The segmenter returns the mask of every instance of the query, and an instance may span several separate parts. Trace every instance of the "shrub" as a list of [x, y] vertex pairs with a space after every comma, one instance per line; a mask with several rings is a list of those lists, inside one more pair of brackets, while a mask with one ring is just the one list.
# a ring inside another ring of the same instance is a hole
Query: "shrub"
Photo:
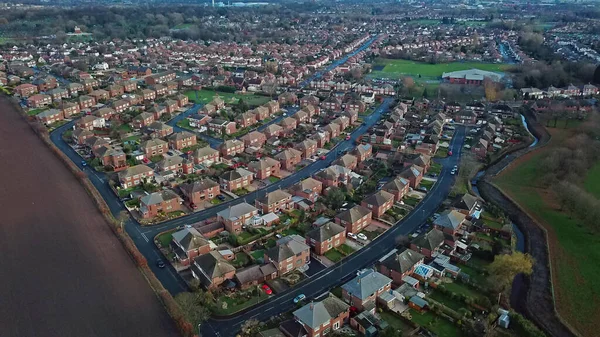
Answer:
[[512, 325], [515, 330], [519, 336], [528, 337], [545, 337], [546, 335], [535, 325], [524, 317], [518, 313], [510, 311], [510, 314]]

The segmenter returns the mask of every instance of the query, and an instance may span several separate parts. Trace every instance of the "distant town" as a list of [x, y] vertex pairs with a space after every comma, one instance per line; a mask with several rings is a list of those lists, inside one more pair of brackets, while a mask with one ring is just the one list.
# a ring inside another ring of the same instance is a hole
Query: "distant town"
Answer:
[[[595, 205], [593, 188], [585, 198], [577, 188], [594, 184], [580, 179], [597, 161], [596, 119], [600, 80], [600, 12], [589, 4], [499, 2], [476, 4], [455, 1], [440, 3], [279, 3], [182, 5], [149, 7], [100, 5], [52, 7], [47, 4], [6, 4], [0, 11], [0, 88], [35, 130], [50, 140], [50, 147], [73, 164], [107, 207], [104, 216], [120, 223], [135, 252], [136, 263], [149, 266], [161, 287], [149, 282], [160, 297], [174, 298], [175, 310], [162, 300], [182, 336], [441, 336], [592, 336], [596, 311], [590, 311], [585, 322], [576, 319], [571, 311], [577, 296], [554, 261], [555, 248], [566, 244], [554, 233], [562, 228], [544, 217], [543, 200], [524, 193], [548, 187], [542, 198], [558, 198], [565, 206], [551, 210], [565, 216], [582, 205]], [[534, 154], [557, 145], [555, 138], [567, 145], [554, 154]], [[527, 184], [542, 178], [566, 192], [562, 196], [546, 183]], [[62, 21], [40, 19], [51, 14], [61, 15]]]

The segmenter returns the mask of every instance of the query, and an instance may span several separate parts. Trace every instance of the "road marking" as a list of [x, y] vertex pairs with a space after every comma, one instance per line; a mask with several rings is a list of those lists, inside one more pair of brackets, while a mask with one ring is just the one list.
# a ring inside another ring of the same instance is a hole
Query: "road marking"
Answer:
[[149, 242], [149, 240], [145, 233], [141, 233], [142, 236], [146, 242]]

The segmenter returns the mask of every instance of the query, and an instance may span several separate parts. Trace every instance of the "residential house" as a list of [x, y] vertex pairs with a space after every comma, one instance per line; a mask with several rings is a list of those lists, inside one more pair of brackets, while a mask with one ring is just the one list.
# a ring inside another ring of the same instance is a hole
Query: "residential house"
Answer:
[[441, 213], [439, 217], [435, 219], [433, 223], [434, 227], [446, 233], [450, 234], [454, 236], [460, 232], [465, 221], [466, 215], [456, 210], [448, 210]]
[[424, 174], [424, 170], [422, 167], [413, 164], [400, 173], [400, 177], [407, 179], [409, 182], [410, 187], [414, 189], [418, 187], [423, 178]]
[[147, 89], [143, 89], [142, 92], [142, 96], [145, 101], [154, 101], [156, 98], [156, 92], [153, 90]]
[[144, 196], [140, 198], [140, 212], [143, 219], [150, 219], [155, 217], [162, 213], [166, 214], [180, 210], [180, 197], [171, 190], [161, 190]]
[[268, 110], [269, 115], [274, 115], [280, 111], [280, 105], [278, 101], [268, 101], [264, 106], [269, 109]]
[[264, 144], [265, 143], [267, 138], [266, 137], [263, 133], [257, 131], [253, 131], [249, 133], [240, 138], [244, 143], [245, 147], [252, 147], [261, 148]]
[[191, 267], [192, 276], [200, 281], [202, 285], [208, 289], [215, 289], [226, 281], [234, 278], [236, 270], [221, 254], [215, 251], [210, 252], [194, 258], [194, 262]]
[[323, 184], [319, 181], [310, 177], [295, 184], [290, 188], [290, 192], [294, 195], [307, 199], [314, 203], [321, 194], [323, 189]]
[[256, 219], [258, 214], [258, 209], [247, 203], [244, 202], [233, 205], [231, 205], [227, 208], [217, 213], [217, 220], [224, 224], [226, 230], [232, 234], [239, 234], [242, 230], [242, 226], [255, 224]]
[[168, 138], [170, 148], [178, 150], [182, 150], [189, 147], [196, 145], [197, 143], [196, 135], [190, 132], [186, 131], [183, 131], [171, 134]]
[[271, 176], [280, 177], [280, 173], [281, 163], [273, 158], [268, 157], [264, 157], [254, 161], [250, 162], [248, 165], [248, 169], [255, 174], [255, 177], [260, 180], [269, 178]]
[[268, 126], [264, 129], [265, 136], [268, 138], [277, 137], [279, 137], [283, 132], [283, 128], [280, 126], [276, 124], [272, 124]]
[[266, 250], [264, 258], [265, 260], [273, 263], [278, 271], [279, 275], [283, 275], [297, 269], [301, 270], [307, 267], [307, 264], [310, 263], [310, 247], [306, 244], [306, 240], [298, 235], [294, 234], [278, 239], [276, 242], [276, 246]]
[[330, 293], [328, 297], [321, 301], [308, 303], [297, 310], [293, 311], [294, 319], [302, 325], [306, 331], [308, 337], [315, 337], [324, 336], [339, 329], [348, 321], [350, 314], [350, 306]]
[[161, 139], [155, 138], [142, 142], [140, 145], [140, 149], [145, 153], [146, 157], [150, 157], [160, 155], [168, 151], [168, 146], [166, 142]]
[[154, 175], [154, 171], [149, 167], [145, 165], [136, 165], [131, 167], [130, 167], [125, 170], [118, 173], [119, 181], [123, 188], [128, 188], [139, 185], [145, 180], [149, 181], [153, 179]]
[[351, 175], [352, 171], [342, 166], [338, 165], [332, 165], [318, 172], [314, 176], [314, 178], [322, 182], [325, 187], [330, 187], [332, 186], [337, 187], [341, 185], [346, 185], [350, 180]]
[[42, 123], [49, 125], [56, 122], [64, 119], [64, 115], [61, 110], [55, 109], [49, 109], [44, 111], [43, 111], [36, 115], [36, 118]]
[[150, 123], [146, 128], [147, 132], [149, 132], [151, 137], [154, 138], [163, 138], [168, 136], [172, 134], [173, 132], [173, 127], [162, 122], [157, 121]]
[[333, 164], [342, 166], [350, 170], [354, 170], [357, 167], [358, 163], [357, 157], [353, 155], [349, 154], [346, 154], [334, 161]]
[[483, 201], [479, 198], [469, 193], [466, 193], [461, 196], [457, 197], [452, 206], [458, 210], [465, 210], [468, 214], [478, 218], [482, 210], [483, 205]]
[[124, 94], [125, 90], [125, 89], [123, 86], [119, 85], [110, 85], [109, 87], [108, 85], [108, 90], [110, 97], [121, 96]]
[[182, 94], [178, 94], [176, 97], [177, 102], [179, 106], [179, 107], [183, 107], [187, 105], [189, 103], [189, 99], [188, 96]]
[[365, 311], [374, 312], [376, 299], [380, 295], [391, 290], [392, 279], [382, 274], [371, 269], [368, 269], [362, 272], [350, 281], [342, 285], [342, 294], [344, 301], [355, 307], [360, 311]]
[[123, 86], [124, 90], [124, 92], [130, 93], [136, 91], [138, 87], [137, 85], [137, 81], [133, 80], [125, 82], [124, 82]]
[[340, 134], [341, 133], [340, 124], [334, 123], [330, 123], [322, 128], [322, 131], [327, 132], [329, 135], [329, 139], [332, 139], [338, 137]]
[[265, 106], [260, 106], [253, 110], [250, 110], [254, 113], [256, 121], [262, 121], [268, 118], [272, 115], [269, 108]]
[[180, 156], [166, 156], [160, 161], [156, 163], [156, 167], [157, 171], [162, 173], [163, 175], [168, 176], [176, 173], [183, 174], [189, 174], [193, 173], [193, 162]]
[[219, 150], [221, 154], [221, 156], [234, 156], [237, 154], [241, 153], [245, 150], [245, 146], [243, 142], [237, 139], [226, 140], [223, 144], [220, 145]]
[[277, 213], [283, 211], [293, 208], [292, 201], [292, 195], [280, 189], [267, 193], [264, 196], [256, 198], [255, 203], [256, 207], [261, 210], [263, 214], [273, 213]]
[[288, 133], [295, 129], [297, 126], [297, 120], [291, 117], [285, 117], [280, 123], [281, 128], [282, 126], [283, 132]]
[[150, 113], [146, 112], [143, 112], [132, 119], [132, 124], [135, 129], [140, 129], [144, 127], [149, 125], [155, 121], [154, 115]]
[[252, 183], [254, 175], [253, 173], [245, 169], [241, 168], [237, 168], [236, 170], [227, 171], [222, 174], [219, 178], [219, 182], [222, 189], [228, 191], [234, 191], [239, 189], [248, 187]]
[[242, 113], [235, 118], [235, 122], [242, 128], [250, 127], [251, 126], [257, 123], [256, 117], [255, 113], [251, 112], [252, 111], [249, 111]]
[[395, 202], [400, 202], [405, 195], [409, 192], [410, 186], [410, 182], [406, 179], [402, 177], [397, 177], [383, 185], [382, 190], [392, 194]]
[[372, 214], [371, 210], [360, 205], [356, 205], [348, 210], [345, 210], [335, 216], [335, 223], [339, 224], [345, 227], [347, 232], [350, 233], [356, 234], [360, 232], [371, 223], [372, 218]]
[[301, 142], [295, 146], [301, 153], [303, 158], [305, 159], [310, 158], [316, 154], [317, 148], [317, 142], [311, 139], [306, 139]]
[[208, 122], [208, 129], [218, 135], [230, 135], [236, 132], [236, 123], [234, 122], [229, 121], [221, 119], [215, 118]]
[[103, 119], [108, 120], [110, 119], [116, 114], [115, 110], [111, 108], [105, 107], [106, 108], [101, 108], [97, 110], [94, 111], [94, 116], [101, 118], [105, 118]]
[[96, 100], [93, 97], [85, 95], [82, 95], [77, 98], [79, 105], [81, 110], [90, 108], [96, 104]]
[[170, 114], [176, 114], [179, 107], [179, 106], [178, 102], [176, 100], [168, 99], [166, 101], [165, 99], [164, 105], [166, 108], [166, 112]]
[[195, 227], [186, 227], [172, 234], [173, 240], [173, 244], [170, 246], [174, 247], [175, 256], [180, 263], [185, 266], [189, 265], [195, 257], [209, 253], [212, 249], [209, 241], [205, 238], [202, 235]]
[[103, 166], [107, 167], [111, 167], [114, 172], [120, 171], [126, 169], [128, 166], [126, 158], [126, 154], [120, 149], [115, 148], [111, 146], [103, 146], [93, 151], [95, 156], [95, 157], [100, 159]]
[[346, 239], [346, 228], [338, 224], [331, 222], [329, 222], [306, 233], [306, 237], [307, 241], [317, 255], [322, 255], [331, 249], [338, 247], [345, 243]]
[[72, 96], [74, 96], [78, 95], [79, 92], [83, 92], [84, 91], [84, 87], [82, 84], [78, 83], [70, 82], [72, 83], [67, 84], [66, 88], [69, 90], [69, 94]]
[[179, 185], [185, 200], [187, 200], [191, 205], [200, 206], [203, 202], [211, 200], [220, 194], [220, 188], [218, 183], [208, 178], [203, 179], [190, 183]]
[[49, 96], [50, 95], [53, 101], [61, 100], [64, 98], [68, 98], [71, 96], [70, 95], [67, 89], [63, 88], [54, 88], [56, 89], [52, 89], [46, 92]]
[[436, 254], [440, 248], [444, 243], [445, 239], [445, 234], [440, 230], [433, 228], [428, 232], [416, 238], [411, 242], [410, 247], [411, 250], [419, 253], [428, 258], [432, 258]]
[[375, 193], [364, 199], [361, 203], [362, 206], [372, 211], [373, 217], [378, 218], [382, 216], [385, 212], [392, 208], [395, 200], [394, 195], [390, 193], [383, 190], [380, 190]]
[[63, 114], [64, 118], [70, 118], [72, 115], [81, 113], [80, 112], [80, 108], [78, 104], [73, 102], [62, 102], [60, 105], [60, 109]]
[[245, 268], [239, 269], [236, 272], [235, 278], [236, 282], [240, 287], [242, 289], [246, 289], [252, 286], [256, 286], [265, 282], [273, 279], [278, 276], [278, 272], [274, 264], [270, 263], [259, 265], [253, 265]]
[[311, 95], [309, 95], [302, 97], [300, 100], [300, 106], [303, 107], [309, 105], [313, 105], [311, 106], [317, 107], [319, 106], [320, 100], [319, 98]]
[[109, 142], [103, 138], [95, 136], [91, 136], [93, 137], [90, 137], [85, 140], [85, 144], [91, 151], [95, 151], [103, 146], [108, 146]]
[[88, 130], [82, 129], [75, 129], [72, 134], [73, 141], [77, 144], [80, 145], [84, 145], [86, 140], [87, 139], [95, 136], [96, 135], [92, 132]]
[[97, 102], [109, 99], [110, 97], [109, 92], [105, 90], [101, 89], [97, 89], [89, 93], [88, 95], [94, 98]]
[[400, 285], [404, 283], [403, 279], [407, 276], [409, 276], [414, 272], [416, 267], [423, 264], [425, 256], [411, 249], [401, 248], [400, 252], [395, 249], [378, 262], [377, 267], [380, 273], [391, 278], [395, 284]]
[[75, 126], [79, 128], [88, 130], [92, 131], [95, 127], [94, 123], [95, 124], [97, 125], [101, 123], [95, 123], [98, 118], [98, 117], [91, 115], [87, 115], [82, 117], [75, 122]]
[[275, 159], [277, 159], [281, 164], [281, 168], [285, 170], [293, 172], [295, 168], [302, 160], [302, 152], [299, 151], [293, 148], [288, 148], [275, 155]]
[[31, 108], [38, 108], [46, 106], [51, 104], [52, 103], [52, 99], [50, 95], [40, 94], [36, 94], [26, 99], [28, 100], [27, 101], [27, 106]]
[[219, 151], [210, 147], [211, 146], [207, 146], [195, 150], [191, 155], [193, 159], [195, 164], [201, 164], [205, 166], [210, 166], [214, 163], [216, 163], [220, 161]]
[[482, 160], [486, 158], [489, 146], [489, 142], [486, 140], [482, 138], [480, 138], [477, 143], [473, 146], [471, 150], [478, 158]]
[[14, 89], [14, 92], [22, 97], [28, 97], [37, 93], [39, 91], [38, 90], [37, 86], [27, 83], [16, 86]]

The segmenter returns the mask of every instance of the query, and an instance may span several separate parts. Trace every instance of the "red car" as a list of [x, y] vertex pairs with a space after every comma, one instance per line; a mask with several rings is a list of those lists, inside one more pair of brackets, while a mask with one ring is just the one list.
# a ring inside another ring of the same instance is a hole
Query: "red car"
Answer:
[[320, 156], [321, 161], [322, 160], [325, 160], [327, 158], [325, 157], [327, 156], [324, 155]]
[[348, 140], [352, 139], [351, 138], [350, 134], [349, 136], [348, 134], [345, 139]]
[[448, 156], [452, 156], [452, 151], [448, 151]]
[[265, 292], [267, 295], [271, 295], [272, 293], [272, 291], [268, 285], [264, 284], [262, 287], [262, 288]]

